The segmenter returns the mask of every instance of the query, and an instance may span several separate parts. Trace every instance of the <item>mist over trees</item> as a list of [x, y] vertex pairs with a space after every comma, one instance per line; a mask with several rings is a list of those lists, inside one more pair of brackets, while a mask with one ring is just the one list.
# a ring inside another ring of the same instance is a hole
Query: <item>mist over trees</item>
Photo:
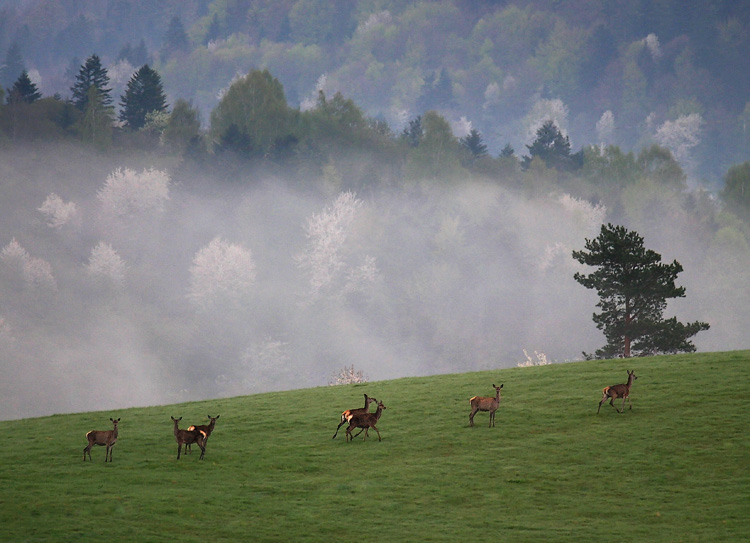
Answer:
[[[736, 89], [746, 57], [732, 52], [746, 41], [747, 13], [734, 3], [707, 2], [672, 21], [678, 3], [663, 2], [664, 13], [649, 15], [620, 3], [570, 3], [553, 14], [546, 2], [518, 2], [498, 7], [451, 2], [342, 3], [336, 12], [315, 9], [315, 2], [187, 2], [178, 3], [99, 2], [83, 14], [54, 6], [60, 44], [78, 32], [86, 48], [62, 60], [57, 49], [45, 50], [33, 1], [20, 5], [0, 1], [0, 59], [5, 46], [22, 73], [42, 92], [38, 100], [0, 104], [0, 232], [0, 366], [12, 379], [0, 381], [2, 417], [159, 403], [325, 384], [331, 375], [353, 365], [372, 379], [513, 366], [534, 351], [553, 363], [574, 359], [602, 344], [590, 316], [597, 299], [573, 280], [584, 268], [570, 256], [607, 223], [620, 224], [644, 237], [667, 261], [680, 260], [687, 297], [669, 300], [668, 313], [712, 326], [694, 339], [699, 350], [746, 348], [750, 230], [747, 195], [750, 106]], [[27, 39], [10, 28], [23, 20]], [[695, 46], [712, 43], [713, 59]]]

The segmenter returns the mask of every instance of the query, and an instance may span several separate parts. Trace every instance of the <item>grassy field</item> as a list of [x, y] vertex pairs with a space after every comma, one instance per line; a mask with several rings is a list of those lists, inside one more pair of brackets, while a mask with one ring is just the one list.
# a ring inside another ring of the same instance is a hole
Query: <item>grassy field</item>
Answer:
[[[581, 542], [607, 540], [663, 542], [747, 541], [750, 536], [750, 438], [748, 433], [746, 385], [750, 380], [750, 351], [606, 361], [596, 361], [378, 382], [110, 412], [63, 415], [0, 423], [0, 542], [82, 541], [270, 541], [451, 542], [484, 539], [512, 542]], [[332, 440], [341, 410], [361, 405], [364, 392], [383, 400], [387, 407], [378, 426], [383, 437], [346, 443], [342, 432]], [[203, 423], [207, 414], [221, 415], [201, 463], [198, 449], [178, 461], [170, 416], [183, 417], [182, 426]], [[92, 449], [93, 463], [81, 461], [86, 430], [111, 428], [109, 416], [122, 418], [113, 464], [104, 464], [104, 447]], [[626, 368], [635, 370], [639, 378], [632, 389], [633, 410], [620, 414], [606, 404], [596, 416], [602, 386], [626, 381]], [[495, 428], [487, 428], [488, 413], [477, 413], [475, 428], [468, 427], [469, 397], [492, 394], [491, 384], [505, 383]]]

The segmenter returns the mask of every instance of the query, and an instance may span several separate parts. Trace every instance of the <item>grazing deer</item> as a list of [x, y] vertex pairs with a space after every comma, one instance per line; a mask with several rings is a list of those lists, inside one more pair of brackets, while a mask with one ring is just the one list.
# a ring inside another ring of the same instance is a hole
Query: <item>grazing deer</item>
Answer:
[[[205, 440], [204, 445], [207, 445], [207, 440], [210, 436], [215, 426], [216, 420], [221, 416], [213, 417], [207, 415], [211, 422], [207, 425], [197, 425], [199, 426], [192, 425], [187, 428], [188, 431], [199, 430], [205, 432]], [[186, 453], [191, 453], [191, 444], [187, 444], [185, 449]]]
[[382, 401], [378, 402], [378, 407], [375, 413], [371, 413], [367, 412], [356, 415], [350, 418], [349, 425], [346, 430], [346, 435], [347, 441], [353, 441], [354, 437], [351, 435], [351, 431], [355, 428], [361, 428], [365, 430], [365, 435], [363, 441], [368, 437], [368, 433], [370, 428], [374, 429], [377, 432], [379, 441], [382, 441], [379, 431], [376, 426], [375, 426], [386, 407], [382, 402]]
[[[609, 397], [610, 401], [610, 405], [615, 408], [618, 413], [623, 413], [626, 398], [630, 406], [631, 411], [632, 409], [632, 403], [629, 396], [631, 387], [635, 379], [638, 378], [633, 371], [626, 370], [628, 374], [628, 379], [626, 384], [620, 384], [604, 387], [602, 391], [603, 395], [598, 407], [597, 414], [599, 413], [601, 406]], [[623, 398], [622, 410], [619, 410], [614, 406], [613, 401], [619, 398]]]
[[493, 384], [492, 386], [496, 391], [495, 397], [483, 397], [475, 396], [470, 399], [471, 409], [469, 417], [470, 426], [474, 427], [474, 416], [479, 411], [489, 411], [489, 427], [495, 426], [495, 413], [498, 408], [501, 397], [500, 396], [500, 392], [503, 387], [503, 383], [498, 387]]
[[85, 461], [87, 453], [90, 461], [92, 461], [90, 452], [93, 445], [106, 446], [105, 457], [105, 463], [109, 457], [109, 462], [112, 462], [112, 449], [116, 443], [118, 435], [118, 425], [120, 418], [116, 419], [110, 418], [113, 424], [113, 430], [101, 431], [92, 430], [87, 433], [86, 437], [88, 444], [83, 450], [83, 460]]
[[200, 460], [204, 459], [206, 434], [200, 430], [182, 430], [178, 428], [178, 424], [182, 417], [176, 419], [172, 416], [171, 418], [174, 422], [174, 433], [178, 446], [178, 452], [177, 459], [180, 460], [182, 445], [186, 445], [194, 443], [198, 444], [201, 450]]
[[332, 439], [336, 437], [339, 430], [341, 426], [350, 421], [352, 417], [366, 413], [369, 413], [369, 408], [370, 404], [378, 401], [374, 398], [368, 397], [368, 395], [364, 393], [365, 402], [365, 406], [361, 408], [350, 409], [342, 412], [340, 422]]

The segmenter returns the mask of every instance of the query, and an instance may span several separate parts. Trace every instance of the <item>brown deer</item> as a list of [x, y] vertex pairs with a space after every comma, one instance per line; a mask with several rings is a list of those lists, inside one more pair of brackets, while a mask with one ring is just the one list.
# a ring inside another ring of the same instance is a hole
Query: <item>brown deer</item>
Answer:
[[353, 441], [354, 437], [351, 435], [351, 431], [355, 428], [361, 428], [365, 430], [365, 435], [363, 441], [368, 437], [368, 433], [370, 428], [374, 429], [378, 435], [378, 440], [382, 441], [380, 433], [376, 426], [375, 426], [386, 407], [380, 400], [378, 403], [378, 407], [375, 413], [371, 413], [367, 412], [356, 415], [350, 418], [349, 425], [346, 430], [346, 435], [347, 441]]
[[495, 397], [483, 397], [475, 396], [470, 399], [471, 409], [469, 417], [470, 426], [474, 427], [474, 416], [479, 411], [489, 411], [489, 427], [495, 426], [495, 413], [498, 408], [501, 397], [500, 396], [500, 392], [503, 387], [503, 383], [498, 387], [493, 384], [492, 386], [496, 391]]
[[363, 414], [369, 413], [369, 408], [370, 404], [378, 401], [374, 398], [368, 397], [368, 395], [364, 393], [365, 402], [365, 406], [361, 408], [350, 409], [342, 412], [340, 422], [332, 439], [336, 437], [339, 430], [341, 426], [350, 421], [352, 417]]
[[[213, 417], [207, 415], [211, 422], [207, 425], [192, 425], [187, 428], [188, 431], [199, 430], [205, 432], [205, 441], [204, 445], [207, 445], [207, 440], [210, 436], [215, 426], [217, 419], [221, 416]], [[185, 449], [186, 453], [191, 453], [191, 444], [186, 444]]]
[[105, 457], [105, 463], [109, 457], [109, 462], [112, 462], [112, 449], [116, 443], [118, 435], [118, 425], [120, 418], [116, 419], [110, 418], [113, 424], [113, 430], [101, 431], [92, 430], [87, 433], [86, 437], [88, 444], [83, 450], [83, 460], [86, 461], [86, 455], [88, 454], [90, 460], [92, 461], [90, 452], [93, 445], [106, 446]]
[[182, 430], [178, 428], [178, 424], [182, 417], [176, 419], [172, 416], [171, 418], [174, 422], [174, 433], [178, 446], [178, 452], [177, 459], [180, 460], [182, 445], [195, 443], [200, 447], [201, 451], [200, 460], [204, 459], [206, 434], [200, 430]]
[[[623, 413], [626, 399], [630, 406], [631, 411], [632, 409], [632, 403], [629, 396], [633, 381], [638, 378], [635, 374], [634, 371], [626, 370], [628, 374], [628, 379], [626, 384], [620, 384], [604, 387], [602, 391], [603, 395], [598, 407], [597, 414], [599, 414], [601, 406], [609, 397], [610, 401], [610, 405], [615, 408], [618, 413]], [[613, 401], [619, 398], [623, 398], [622, 410], [619, 410], [614, 406]]]

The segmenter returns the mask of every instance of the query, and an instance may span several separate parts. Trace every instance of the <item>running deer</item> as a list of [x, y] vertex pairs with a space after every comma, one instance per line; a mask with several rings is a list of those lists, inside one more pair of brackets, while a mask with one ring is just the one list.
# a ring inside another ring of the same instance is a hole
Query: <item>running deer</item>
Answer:
[[[604, 387], [602, 391], [603, 395], [598, 407], [597, 414], [599, 413], [601, 406], [609, 397], [610, 401], [610, 405], [615, 408], [618, 413], [623, 413], [626, 399], [630, 406], [631, 411], [632, 409], [632, 403], [629, 396], [631, 387], [635, 379], [638, 378], [633, 371], [626, 370], [628, 374], [628, 379], [626, 384], [620, 384]], [[613, 401], [619, 398], [623, 398], [622, 410], [619, 410], [614, 406]]]
[[200, 430], [182, 430], [178, 428], [178, 424], [182, 417], [178, 418], [170, 417], [174, 422], [174, 433], [178, 446], [178, 452], [177, 459], [180, 460], [182, 446], [194, 443], [198, 445], [201, 450], [200, 460], [204, 459], [206, 434]]
[[[207, 441], [211, 434], [215, 426], [217, 419], [221, 416], [212, 417], [209, 415], [206, 416], [210, 419], [210, 423], [207, 425], [192, 425], [187, 428], [188, 431], [199, 430], [205, 432], [205, 438], [204, 447], [207, 443]], [[191, 453], [191, 444], [187, 444], [185, 449], [186, 453]]]
[[105, 457], [105, 463], [109, 457], [109, 462], [112, 462], [112, 449], [116, 443], [118, 435], [118, 425], [120, 418], [116, 419], [110, 418], [113, 424], [113, 430], [101, 431], [92, 430], [87, 433], [86, 437], [88, 444], [83, 450], [83, 460], [86, 461], [86, 455], [88, 454], [90, 460], [92, 461], [90, 452], [93, 445], [106, 446]]
[[474, 416], [479, 411], [489, 411], [489, 427], [495, 426], [495, 413], [498, 408], [501, 397], [500, 396], [500, 392], [503, 387], [503, 383], [498, 387], [493, 384], [492, 386], [496, 391], [495, 397], [483, 397], [475, 396], [470, 399], [471, 411], [469, 416], [470, 426], [474, 427]]
[[332, 439], [336, 437], [339, 430], [341, 426], [350, 421], [352, 417], [363, 414], [369, 413], [369, 408], [370, 404], [378, 401], [374, 398], [368, 397], [368, 395], [364, 393], [365, 403], [364, 408], [360, 408], [350, 409], [342, 412], [340, 422]]
[[355, 428], [361, 428], [365, 430], [365, 435], [363, 441], [368, 437], [368, 433], [370, 428], [374, 429], [378, 435], [378, 440], [382, 441], [379, 431], [376, 426], [375, 426], [386, 407], [382, 402], [382, 401], [378, 402], [378, 407], [375, 413], [363, 413], [353, 416], [349, 421], [349, 425], [346, 430], [346, 435], [347, 441], [353, 441], [354, 437], [351, 435], [351, 431]]

